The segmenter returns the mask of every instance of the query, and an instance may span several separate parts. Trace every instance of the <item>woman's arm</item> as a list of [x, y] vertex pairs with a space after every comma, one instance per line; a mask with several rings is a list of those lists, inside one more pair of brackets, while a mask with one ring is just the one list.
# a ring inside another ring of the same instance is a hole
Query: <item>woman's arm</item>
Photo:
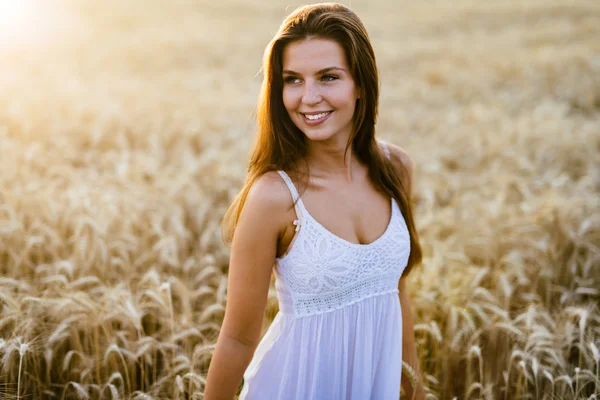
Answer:
[[226, 310], [214, 353], [209, 368], [204, 396], [204, 400], [232, 400], [241, 382], [243, 374], [250, 362], [260, 340], [271, 274], [276, 255], [278, 238], [285, 228], [285, 218], [291, 198], [284, 183], [276, 172], [269, 172], [261, 176], [251, 187], [232, 240], [228, 278]]
[[[409, 399], [421, 400], [425, 400], [425, 395], [416, 348], [414, 333], [414, 328], [412, 310], [405, 283], [407, 277], [402, 277], [398, 285], [399, 293], [399, 299], [402, 311], [403, 341], [402, 345], [403, 359], [415, 372], [418, 378], [416, 387], [413, 387], [409, 376], [402, 374], [401, 384]], [[393, 144], [388, 144], [391, 156], [391, 160], [402, 177], [406, 186], [407, 198], [410, 201], [412, 195], [413, 177], [413, 165], [411, 160], [407, 153], [400, 147]]]
[[412, 315], [412, 309], [406, 288], [405, 282], [406, 278], [401, 278], [399, 284], [399, 296], [402, 313], [402, 347], [403, 361], [410, 365], [415, 372], [418, 378], [416, 388], [412, 385], [410, 377], [402, 373], [401, 384], [409, 399], [421, 400], [425, 400], [425, 395], [416, 348], [414, 333], [414, 327]]

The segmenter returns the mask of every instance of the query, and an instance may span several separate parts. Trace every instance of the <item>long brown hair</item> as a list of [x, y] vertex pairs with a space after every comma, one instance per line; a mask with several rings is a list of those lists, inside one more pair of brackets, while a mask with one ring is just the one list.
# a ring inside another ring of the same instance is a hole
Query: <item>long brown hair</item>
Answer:
[[411, 252], [404, 275], [408, 274], [414, 265], [421, 262], [422, 252], [415, 226], [410, 201], [406, 194], [405, 185], [406, 173], [399, 174], [390, 161], [381, 155], [375, 135], [375, 126], [378, 110], [379, 82], [375, 56], [367, 31], [358, 17], [353, 11], [343, 5], [335, 3], [322, 3], [298, 8], [285, 19], [275, 36], [266, 47], [263, 58], [263, 79], [257, 107], [257, 136], [254, 143], [245, 184], [228, 209], [223, 220], [223, 241], [230, 246], [243, 207], [252, 184], [265, 172], [276, 170], [294, 171], [307, 153], [307, 139], [301, 130], [294, 124], [286, 111], [282, 98], [283, 86], [283, 50], [287, 44], [312, 37], [334, 40], [343, 47], [352, 76], [360, 94], [353, 118], [353, 130], [346, 145], [345, 152], [351, 146], [358, 159], [368, 166], [370, 179], [381, 192], [396, 199], [403, 213], [411, 238]]

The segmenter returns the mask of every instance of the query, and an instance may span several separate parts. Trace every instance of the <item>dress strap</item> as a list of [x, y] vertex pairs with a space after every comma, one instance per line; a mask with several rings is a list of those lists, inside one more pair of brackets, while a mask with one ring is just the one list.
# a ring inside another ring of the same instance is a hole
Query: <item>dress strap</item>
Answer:
[[387, 158], [390, 159], [390, 152], [387, 143], [382, 141], [379, 141], [379, 142], [381, 145]]
[[296, 225], [295, 231], [297, 232], [302, 224], [301, 219], [303, 219], [301, 208], [302, 210], [302, 202], [299, 197], [299, 195], [292, 181], [285, 171], [279, 169], [278, 172], [283, 179], [287, 186], [292, 196], [295, 206], [296, 213], [299, 219], [294, 220], [292, 224]]
[[294, 202], [298, 201], [299, 195], [292, 181], [285, 171], [281, 170], [276, 171], [278, 172], [285, 182], [292, 196]]

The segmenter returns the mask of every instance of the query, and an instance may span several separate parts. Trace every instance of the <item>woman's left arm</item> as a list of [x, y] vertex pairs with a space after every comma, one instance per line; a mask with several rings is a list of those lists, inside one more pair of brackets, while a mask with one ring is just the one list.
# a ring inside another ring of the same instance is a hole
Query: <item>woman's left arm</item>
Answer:
[[409, 399], [424, 400], [425, 396], [424, 388], [420, 370], [419, 361], [416, 348], [412, 310], [405, 283], [406, 278], [402, 277], [399, 283], [399, 297], [402, 314], [402, 355], [403, 361], [410, 365], [415, 372], [418, 379], [416, 387], [413, 387], [410, 377], [406, 374], [402, 373], [401, 384]]
[[[402, 312], [402, 347], [403, 361], [410, 365], [415, 372], [418, 379], [416, 387], [413, 387], [410, 377], [406, 374], [402, 374], [401, 384], [409, 399], [420, 400], [425, 400], [425, 394], [416, 348], [412, 309], [405, 283], [407, 277], [402, 277], [398, 285], [399, 293], [399, 299]], [[413, 165], [411, 160], [406, 151], [400, 147], [390, 143], [389, 146], [391, 157], [391, 161], [403, 178], [408, 201], [411, 201], [413, 182]]]

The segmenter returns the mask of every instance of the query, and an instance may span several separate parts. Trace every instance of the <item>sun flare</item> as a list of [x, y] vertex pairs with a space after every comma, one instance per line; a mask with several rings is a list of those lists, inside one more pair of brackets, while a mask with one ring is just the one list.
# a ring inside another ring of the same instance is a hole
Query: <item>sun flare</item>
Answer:
[[18, 0], [0, 0], [0, 31], [3, 33], [23, 26], [30, 15], [32, 11], [31, 3], [26, 1]]
[[47, 37], [48, 29], [53, 21], [54, 16], [49, 13], [48, 6], [44, 7], [45, 3], [31, 0], [0, 0], [0, 47], [19, 47], [36, 43]]

